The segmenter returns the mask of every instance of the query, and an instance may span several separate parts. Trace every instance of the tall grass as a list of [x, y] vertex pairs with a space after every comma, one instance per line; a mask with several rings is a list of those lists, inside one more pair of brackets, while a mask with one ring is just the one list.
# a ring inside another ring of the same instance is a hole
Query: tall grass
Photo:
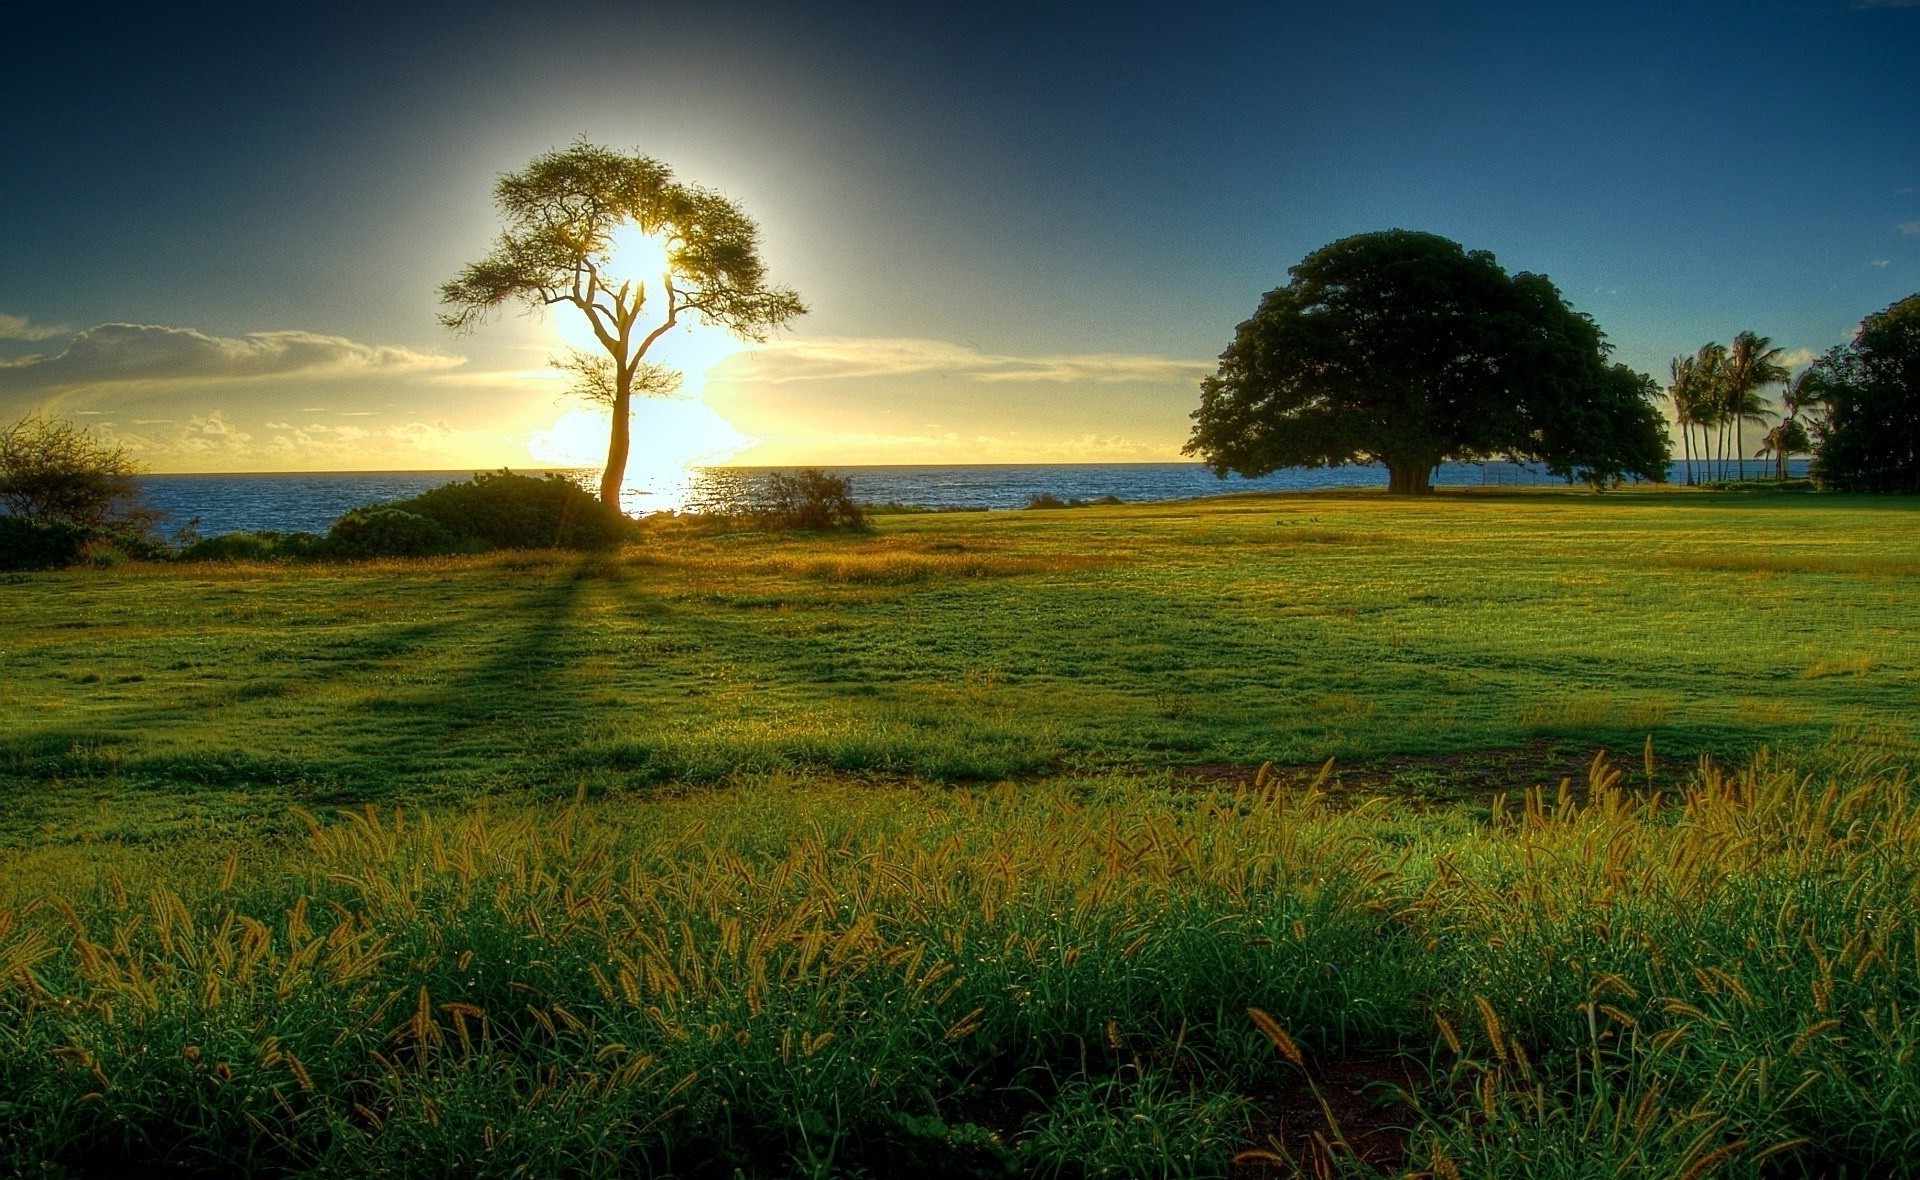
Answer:
[[1414, 814], [1376, 803], [1340, 809], [1260, 780], [1237, 791], [1175, 792], [1112, 779], [948, 793], [790, 784], [657, 802], [442, 816], [350, 812], [283, 848], [100, 865], [95, 883], [79, 882], [71, 858], [15, 860], [0, 914], [0, 1152], [14, 1171], [132, 1161], [191, 1170], [379, 1175], [890, 1175], [1224, 1175], [1234, 1156], [1357, 1170], [1336, 1124], [1321, 1130], [1318, 1165], [1283, 1135], [1265, 1143], [1261, 1095], [1299, 1090], [1341, 1058], [1410, 1054], [1433, 1079], [1403, 1116], [1412, 1131], [1406, 1168], [1434, 1175], [1756, 1175], [1769, 1168], [1907, 1176], [1917, 1171], [1920, 817], [1903, 771], [1864, 746], [1800, 765], [1766, 758], [1736, 776], [1707, 768], [1677, 802], [1636, 799], [1599, 763], [1580, 803], [1533, 794], [1477, 822], [1461, 812]]

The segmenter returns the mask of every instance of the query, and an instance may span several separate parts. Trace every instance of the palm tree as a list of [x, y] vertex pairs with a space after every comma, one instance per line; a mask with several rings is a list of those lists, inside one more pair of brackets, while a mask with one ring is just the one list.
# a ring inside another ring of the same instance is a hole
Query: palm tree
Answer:
[[1670, 363], [1671, 383], [1666, 391], [1674, 406], [1676, 424], [1682, 433], [1686, 485], [1691, 486], [1695, 483], [1692, 430], [1698, 419], [1699, 410], [1698, 383], [1696, 379], [1694, 357], [1674, 357]]
[[1772, 454], [1776, 463], [1776, 479], [1783, 483], [1788, 477], [1788, 459], [1792, 453], [1803, 453], [1811, 449], [1812, 443], [1805, 426], [1796, 417], [1786, 417], [1774, 426], [1765, 436], [1756, 457], [1763, 458]]
[[1697, 409], [1696, 418], [1702, 429], [1703, 450], [1707, 449], [1709, 428], [1713, 429], [1715, 446], [1712, 451], [1715, 462], [1708, 467], [1711, 478], [1718, 480], [1724, 474], [1719, 465], [1724, 458], [1726, 413], [1725, 374], [1728, 349], [1716, 342], [1704, 345], [1698, 350], [1694, 359], [1693, 371]]
[[1772, 346], [1772, 339], [1744, 330], [1736, 336], [1726, 354], [1724, 372], [1725, 410], [1735, 430], [1735, 452], [1742, 469], [1739, 476], [1744, 477], [1743, 425], [1749, 422], [1765, 424], [1766, 404], [1759, 391], [1767, 386], [1788, 380], [1790, 371], [1779, 361], [1785, 350]]
[[1776, 460], [1776, 478], [1784, 482], [1788, 476], [1788, 459], [1792, 453], [1806, 453], [1812, 450], [1813, 442], [1803, 417], [1815, 418], [1821, 404], [1821, 393], [1816, 372], [1810, 366], [1790, 379], [1781, 395], [1781, 404], [1786, 414], [1767, 435], [1761, 454], [1772, 453]]

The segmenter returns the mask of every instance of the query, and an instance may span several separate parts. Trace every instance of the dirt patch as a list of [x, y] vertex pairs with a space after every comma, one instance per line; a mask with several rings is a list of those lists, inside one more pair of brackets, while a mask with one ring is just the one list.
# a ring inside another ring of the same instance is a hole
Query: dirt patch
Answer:
[[1310, 1070], [1311, 1086], [1304, 1081], [1280, 1093], [1250, 1096], [1257, 1115], [1252, 1145], [1236, 1157], [1234, 1176], [1249, 1177], [1304, 1174], [1313, 1176], [1334, 1174], [1333, 1157], [1349, 1155], [1378, 1172], [1397, 1172], [1406, 1162], [1412, 1113], [1404, 1096], [1417, 1091], [1421, 1081], [1410, 1060], [1401, 1057], [1357, 1056], [1317, 1065]]

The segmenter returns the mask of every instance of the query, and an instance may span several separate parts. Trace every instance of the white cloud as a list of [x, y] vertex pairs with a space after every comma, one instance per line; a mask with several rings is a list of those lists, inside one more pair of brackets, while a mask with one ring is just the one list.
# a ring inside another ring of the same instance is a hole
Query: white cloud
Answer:
[[257, 332], [238, 338], [212, 336], [190, 329], [150, 325], [104, 324], [77, 334], [61, 353], [0, 363], [0, 392], [63, 392], [118, 385], [302, 377], [330, 377], [407, 373], [448, 369], [464, 363], [464, 359], [394, 346], [364, 344], [341, 337], [298, 331]]
[[1787, 351], [1779, 358], [1779, 363], [1789, 368], [1797, 368], [1813, 361], [1821, 354], [1810, 348], [1803, 347]]
[[1886, 259], [1874, 259], [1869, 264], [1877, 268], [1887, 268], [1890, 264], [1890, 260]]
[[1897, 228], [1903, 235], [1920, 235], [1920, 218], [1916, 220], [1900, 223]]
[[69, 330], [63, 327], [31, 324], [27, 317], [0, 313], [0, 339], [32, 341], [46, 339], [63, 334]]
[[926, 375], [996, 383], [1189, 383], [1214, 370], [1214, 362], [1136, 354], [1048, 354], [1029, 356], [993, 354], [953, 342], [914, 338], [818, 338], [787, 340], [761, 346], [724, 363], [714, 376], [769, 383]]

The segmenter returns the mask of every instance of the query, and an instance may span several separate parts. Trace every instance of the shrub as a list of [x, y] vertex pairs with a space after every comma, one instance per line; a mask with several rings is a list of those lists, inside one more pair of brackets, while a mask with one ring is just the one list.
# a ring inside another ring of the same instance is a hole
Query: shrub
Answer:
[[141, 504], [136, 476], [141, 468], [122, 447], [105, 443], [69, 422], [37, 416], [28, 417], [0, 432], [0, 501], [11, 514], [41, 524], [144, 533], [158, 520], [159, 514]]
[[477, 548], [522, 549], [554, 548], [589, 549], [615, 545], [630, 535], [634, 522], [564, 475], [526, 476], [505, 471], [478, 474], [470, 481], [449, 484], [386, 506], [435, 522], [455, 539]]
[[309, 532], [284, 533], [273, 531], [231, 533], [196, 540], [184, 547], [179, 554], [181, 560], [198, 561], [247, 560], [266, 561], [304, 558], [316, 555], [323, 545], [322, 537]]
[[349, 557], [422, 557], [456, 552], [461, 546], [453, 534], [436, 521], [390, 506], [353, 509], [337, 521], [325, 539], [325, 551], [330, 555]]
[[775, 472], [769, 474], [754, 516], [765, 527], [773, 529], [818, 530], [857, 530], [867, 527], [866, 513], [852, 498], [851, 483], [848, 478], [813, 469], [802, 469], [789, 473]]
[[0, 571], [15, 571], [57, 569], [84, 563], [102, 567], [118, 564], [127, 559], [153, 559], [164, 555], [160, 546], [152, 539], [139, 533], [87, 527], [66, 523], [43, 523], [12, 515], [0, 515]]

